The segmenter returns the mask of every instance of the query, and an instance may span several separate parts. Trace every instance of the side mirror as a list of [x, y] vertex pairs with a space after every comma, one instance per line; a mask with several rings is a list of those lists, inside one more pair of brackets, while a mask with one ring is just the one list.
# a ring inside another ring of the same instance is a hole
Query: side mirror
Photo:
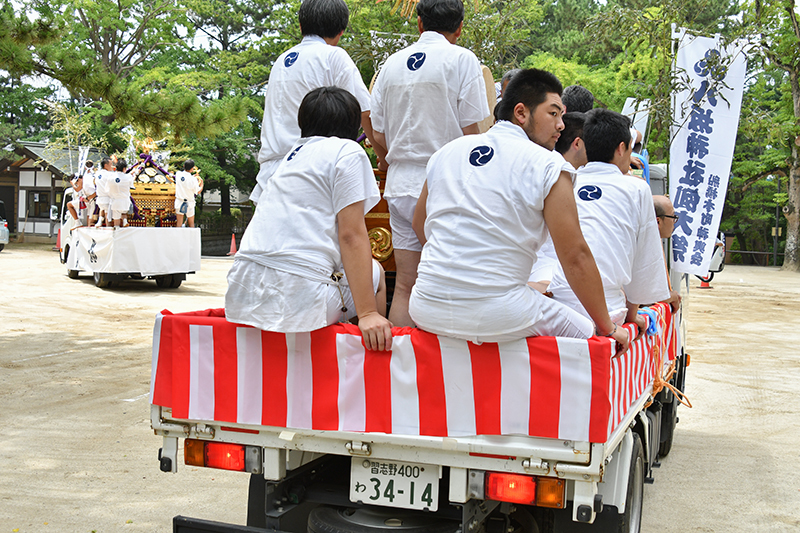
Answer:
[[57, 205], [51, 205], [50, 210], [50, 220], [55, 221], [59, 220], [59, 210]]

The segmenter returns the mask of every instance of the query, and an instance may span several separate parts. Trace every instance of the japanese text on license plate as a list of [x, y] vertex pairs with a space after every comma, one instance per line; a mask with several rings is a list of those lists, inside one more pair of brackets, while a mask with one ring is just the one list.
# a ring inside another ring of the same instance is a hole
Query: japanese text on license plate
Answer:
[[351, 465], [350, 496], [351, 501], [377, 505], [410, 509], [427, 509], [435, 512], [438, 508], [439, 466], [411, 463], [403, 463], [359, 458], [353, 457]]

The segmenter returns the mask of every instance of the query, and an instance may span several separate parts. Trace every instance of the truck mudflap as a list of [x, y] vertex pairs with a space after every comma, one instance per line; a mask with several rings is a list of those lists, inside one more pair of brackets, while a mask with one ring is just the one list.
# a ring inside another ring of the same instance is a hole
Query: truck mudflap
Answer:
[[[170, 409], [172, 418], [258, 427], [265, 426], [302, 430], [441, 437], [518, 435], [604, 444], [641, 397], [652, 390], [653, 381], [675, 357], [677, 342], [668, 305], [656, 304], [659, 334], [641, 336], [624, 355], [613, 357], [613, 339], [594, 337], [588, 340], [541, 337], [500, 344], [478, 344], [434, 335], [415, 328], [394, 328], [392, 352], [365, 351], [357, 326], [339, 323], [310, 333], [281, 334], [227, 322], [222, 309], [176, 314], [165, 311], [157, 316], [154, 334], [150, 404]], [[627, 324], [631, 338], [636, 337], [636, 326]]]

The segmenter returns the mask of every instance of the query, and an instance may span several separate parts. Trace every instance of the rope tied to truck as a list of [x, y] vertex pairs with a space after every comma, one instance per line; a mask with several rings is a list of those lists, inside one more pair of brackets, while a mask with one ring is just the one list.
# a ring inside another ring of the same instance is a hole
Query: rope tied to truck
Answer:
[[[651, 397], [645, 405], [645, 409], [653, 403], [655, 396], [665, 388], [674, 394], [680, 403], [690, 408], [693, 407], [687, 396], [669, 382], [673, 377], [676, 371], [676, 364], [678, 359], [676, 358], [671, 363], [664, 377], [662, 377], [657, 371], [654, 377], [653, 388]], [[656, 345], [652, 348], [656, 357], [657, 368], [663, 368], [663, 354], [666, 352]]]

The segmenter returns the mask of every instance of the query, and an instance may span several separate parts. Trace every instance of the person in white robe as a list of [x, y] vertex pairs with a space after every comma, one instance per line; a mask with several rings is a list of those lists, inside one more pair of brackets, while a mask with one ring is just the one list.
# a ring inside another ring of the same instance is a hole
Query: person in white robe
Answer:
[[[625, 174], [630, 166], [631, 140], [628, 118], [616, 112], [600, 108], [588, 112], [583, 130], [588, 163], [577, 172], [575, 196], [582, 232], [594, 256], [602, 278], [607, 308], [615, 323], [637, 322], [641, 328], [644, 321], [637, 314], [639, 305], [669, 299], [669, 291], [658, 227], [653, 212], [652, 194], [646, 182], [638, 178]], [[587, 316], [587, 311], [569, 285], [563, 267], [555, 271], [549, 290], [554, 299]]]
[[347, 90], [358, 100], [361, 110], [361, 124], [367, 137], [372, 141], [372, 128], [370, 118], [370, 95], [358, 69], [345, 50], [337, 46], [349, 21], [349, 9], [343, 0], [304, 0], [299, 8], [298, 17], [303, 38], [300, 43], [281, 54], [272, 66], [266, 90], [261, 135], [261, 147], [257, 157], [260, 167], [257, 176], [257, 183], [250, 196], [250, 200], [257, 204], [266, 183], [284, 157], [300, 137], [300, 129], [297, 123], [297, 115], [300, 104], [305, 95], [313, 89], [326, 86], [335, 86]]
[[421, 0], [417, 5], [419, 40], [389, 57], [378, 74], [372, 92], [371, 114], [378, 152], [387, 149], [385, 161], [388, 165], [384, 195], [388, 205], [396, 270], [396, 282], [389, 318], [396, 326], [413, 326], [407, 310], [411, 290], [414, 284], [422, 246], [412, 228], [413, 215], [425, 178], [425, 168], [432, 154], [447, 143], [465, 134], [479, 133], [478, 123], [490, 115], [480, 63], [474, 53], [456, 44], [463, 28], [464, 6], [461, 0]]
[[[457, 138], [438, 151], [429, 161], [426, 181], [414, 217], [415, 228], [424, 244], [417, 281], [411, 295], [409, 310], [418, 327], [430, 332], [478, 342], [504, 342], [537, 335], [548, 335], [587, 338], [597, 333], [616, 339], [618, 354], [628, 349], [628, 333], [612, 323], [606, 309], [600, 276], [580, 230], [572, 187], [572, 167], [553, 149], [563, 127], [560, 81], [548, 72], [529, 68], [512, 77], [498, 111], [499, 122], [485, 134]], [[570, 282], [590, 312], [591, 320], [550, 299], [527, 285], [528, 277], [549, 229], [560, 262], [567, 266]]]
[[358, 101], [347, 91], [332, 86], [312, 90], [301, 103], [298, 115], [302, 136], [267, 183], [252, 219], [246, 230], [228, 277], [225, 307], [227, 320], [267, 330], [287, 333], [311, 331], [356, 317], [366, 346], [370, 350], [391, 349], [391, 323], [385, 318], [386, 294], [382, 268], [372, 257], [364, 216], [381, 199], [367, 154], [355, 141], [361, 121]]

